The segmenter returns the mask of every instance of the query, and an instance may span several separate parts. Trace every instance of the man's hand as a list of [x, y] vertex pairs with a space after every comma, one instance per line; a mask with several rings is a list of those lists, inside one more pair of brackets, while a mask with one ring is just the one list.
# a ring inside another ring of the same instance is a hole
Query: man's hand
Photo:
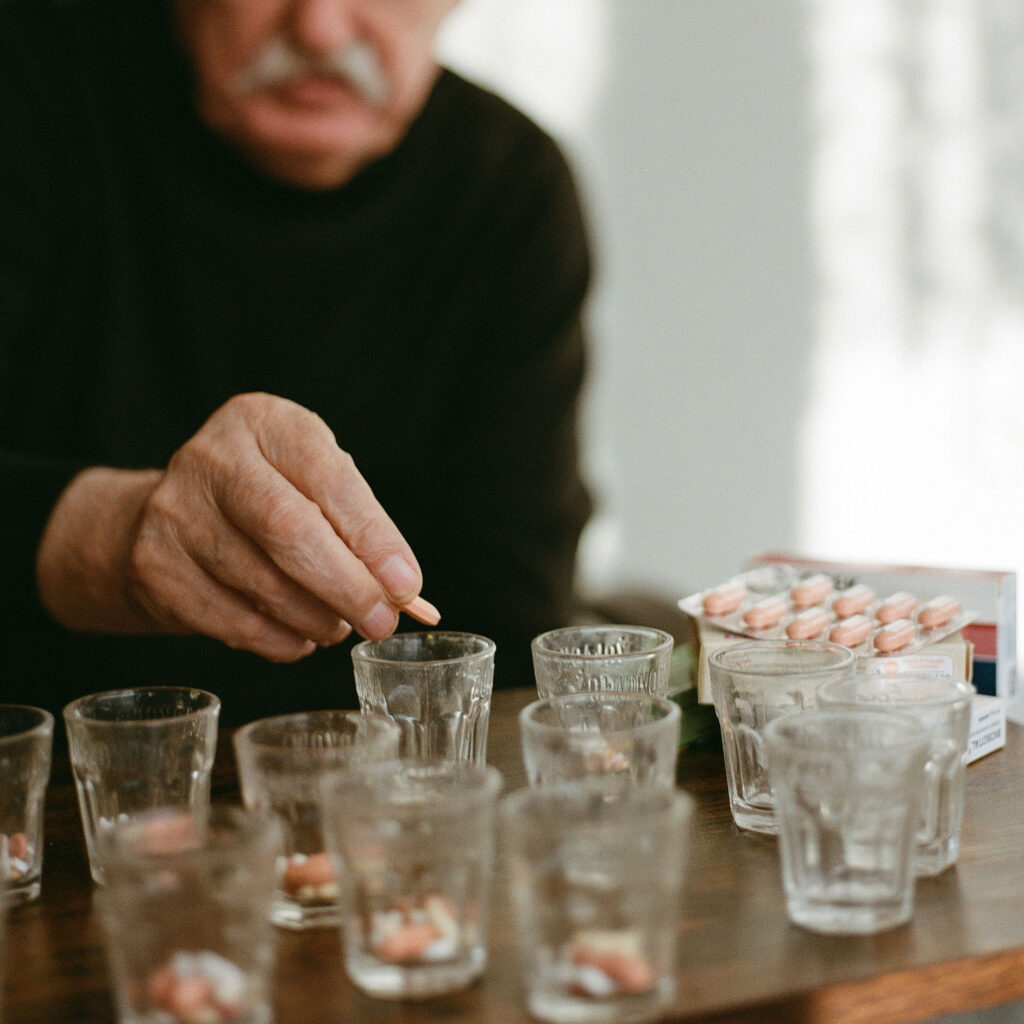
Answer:
[[262, 393], [231, 398], [172, 458], [165, 472], [94, 468], [78, 474], [58, 500], [40, 545], [36, 569], [41, 599], [53, 616], [70, 628], [119, 632], [199, 632], [276, 661], [291, 661], [344, 639], [354, 627], [365, 638], [380, 639], [395, 631], [399, 610], [417, 597], [423, 580], [412, 551], [322, 419], [295, 403]]

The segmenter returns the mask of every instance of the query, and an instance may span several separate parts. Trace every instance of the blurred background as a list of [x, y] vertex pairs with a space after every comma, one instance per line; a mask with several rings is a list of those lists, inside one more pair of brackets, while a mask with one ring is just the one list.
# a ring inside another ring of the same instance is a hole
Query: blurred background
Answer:
[[676, 599], [740, 570], [747, 555], [774, 548], [828, 559], [1020, 570], [1024, 564], [1024, 199], [1024, 6], [1017, 0], [462, 0], [443, 35], [441, 54], [448, 64], [510, 98], [558, 137], [577, 169], [599, 260], [590, 318], [593, 355], [584, 422], [586, 467], [600, 509], [581, 549], [581, 577], [589, 588], [644, 584]]

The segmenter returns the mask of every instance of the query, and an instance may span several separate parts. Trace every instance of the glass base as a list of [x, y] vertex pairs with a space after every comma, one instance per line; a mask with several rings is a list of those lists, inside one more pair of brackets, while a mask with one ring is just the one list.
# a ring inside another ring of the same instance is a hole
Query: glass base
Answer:
[[915, 873], [918, 877], [930, 877], [938, 875], [950, 867], [957, 861], [959, 849], [959, 836], [948, 840], [920, 847], [915, 850], [913, 858], [913, 865]]
[[787, 911], [791, 922], [816, 932], [834, 935], [863, 935], [876, 933], [902, 925], [911, 918], [913, 890], [909, 896], [901, 900], [889, 900], [869, 903], [863, 900], [845, 901], [839, 898], [828, 899], [789, 897], [787, 901]]
[[352, 982], [368, 995], [386, 999], [408, 999], [425, 998], [465, 988], [483, 974], [486, 964], [486, 952], [483, 946], [473, 946], [456, 959], [435, 963], [422, 963], [402, 965], [387, 963], [368, 954], [356, 952], [346, 955], [346, 967]]
[[532, 990], [528, 997], [528, 1006], [532, 1015], [551, 1024], [636, 1024], [656, 1018], [663, 1012], [674, 991], [673, 978], [662, 978], [650, 991], [634, 995], [619, 994], [605, 998], [587, 998], [569, 993], [565, 988]]
[[778, 835], [778, 824], [775, 813], [774, 808], [764, 808], [741, 804], [734, 802], [731, 806], [733, 820], [738, 827], [744, 830], [769, 835]]
[[284, 898], [277, 898], [271, 908], [270, 919], [275, 926], [289, 930], [298, 931], [324, 927], [338, 927], [342, 919], [341, 911], [336, 904], [304, 904]]
[[36, 900], [41, 894], [41, 881], [40, 876], [28, 879], [20, 880], [16, 883], [9, 883], [5, 890], [7, 907], [15, 907]]

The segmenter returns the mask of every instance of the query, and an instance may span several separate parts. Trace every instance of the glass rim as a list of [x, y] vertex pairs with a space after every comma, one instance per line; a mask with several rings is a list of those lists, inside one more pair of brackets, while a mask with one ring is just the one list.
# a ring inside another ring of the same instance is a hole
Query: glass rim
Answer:
[[[827, 641], [787, 638], [774, 639], [749, 639], [719, 648], [708, 655], [708, 665], [732, 674], [744, 676], [773, 677], [791, 676], [797, 671], [802, 678], [831, 673], [856, 664], [856, 653], [850, 648]], [[792, 665], [768, 665], [757, 667], [738, 665], [729, 665], [724, 662], [731, 656], [747, 654], [757, 650], [765, 651], [770, 648], [777, 649], [794, 649], [803, 648], [823, 652], [827, 651], [841, 656], [835, 663], [796, 670]]]
[[824, 682], [818, 689], [817, 694], [820, 698], [822, 691], [865, 680], [886, 684], [897, 684], [907, 682], [937, 684], [946, 688], [946, 693], [937, 693], [932, 696], [905, 700], [884, 698], [876, 700], [854, 696], [844, 697], [826, 694], [825, 699], [828, 707], [901, 709], [951, 707], [969, 702], [978, 691], [970, 681], [934, 676], [930, 676], [908, 673], [889, 676], [855, 676]]
[[[99, 725], [115, 727], [126, 726], [137, 726], [152, 723], [162, 723], [219, 711], [221, 707], [220, 698], [211, 692], [197, 687], [183, 686], [136, 686], [117, 688], [83, 695], [68, 703], [63, 709], [63, 717], [67, 725], [76, 724]], [[168, 694], [172, 693], [187, 694], [207, 699], [204, 704], [173, 715], [161, 715], [139, 718], [102, 718], [86, 713], [83, 709], [89, 702], [108, 700], [132, 694]]]
[[[354, 646], [351, 651], [352, 660], [381, 665], [413, 666], [455, 664], [487, 658], [495, 653], [496, 645], [494, 641], [482, 635], [470, 632], [439, 630], [429, 630], [395, 633], [381, 640], [364, 640]], [[471, 640], [479, 643], [479, 649], [458, 655], [420, 660], [413, 660], [378, 654], [377, 649], [386, 644], [410, 640], [426, 641], [435, 637], [458, 640]]]
[[[233, 737], [234, 744], [245, 743], [264, 751], [271, 750], [315, 756], [316, 750], [297, 747], [278, 741], [256, 739], [253, 734], [263, 728], [280, 729], [279, 736], [287, 731], [284, 727], [291, 723], [299, 726], [302, 719], [314, 720], [320, 716], [328, 716], [332, 719], [355, 720], [368, 723], [374, 731], [374, 738], [396, 733], [400, 735], [401, 727], [392, 718], [377, 711], [357, 709], [321, 709], [311, 711], [284, 713], [250, 721], [234, 730]], [[324, 748], [330, 750], [338, 748]]]
[[0, 733], [0, 746], [10, 743], [40, 736], [48, 736], [52, 737], [55, 719], [53, 714], [46, 709], [38, 706], [23, 704], [5, 704], [0, 704], [0, 711], [7, 710], [35, 715], [37, 719], [35, 723], [15, 732], [5, 733]]
[[819, 752], [824, 756], [834, 756], [842, 752], [833, 744], [825, 746], [817, 740], [812, 742], [809, 733], [803, 736], [793, 735], [792, 729], [813, 728], [817, 723], [836, 722], [856, 722], [869, 728], [866, 733], [879, 737], [879, 720], [883, 720], [889, 736], [894, 737], [894, 742], [874, 742], [863, 745], [866, 751], [891, 752], [921, 748], [926, 754], [930, 745], [930, 731], [911, 715], [891, 709], [872, 709], [818, 708], [783, 715], [767, 723], [762, 732], [767, 745], [795, 750]]
[[627, 728], [604, 730], [594, 733], [587, 731], [588, 735], [604, 737], [630, 732], [645, 731], [662, 727], [666, 724], [678, 723], [681, 713], [679, 705], [666, 696], [640, 692], [610, 690], [606, 691], [584, 691], [541, 697], [531, 702], [521, 709], [517, 716], [520, 728], [553, 735], [575, 731], [558, 724], [538, 721], [532, 716], [545, 705], [596, 703], [609, 700], [613, 703], [631, 701], [652, 704], [666, 711], [663, 716]]
[[[626, 660], [647, 657], [667, 649], [671, 651], [674, 646], [674, 637], [666, 631], [653, 627], [622, 624], [600, 624], [596, 625], [565, 626], [543, 632], [535, 636], [531, 642], [531, 651], [546, 658], [561, 660], [590, 661]], [[564, 651], [545, 646], [545, 643], [553, 637], [571, 633], [582, 634], [587, 633], [605, 633], [625, 632], [652, 639], [657, 641], [645, 649], [614, 654], [606, 653], [587, 653]]]

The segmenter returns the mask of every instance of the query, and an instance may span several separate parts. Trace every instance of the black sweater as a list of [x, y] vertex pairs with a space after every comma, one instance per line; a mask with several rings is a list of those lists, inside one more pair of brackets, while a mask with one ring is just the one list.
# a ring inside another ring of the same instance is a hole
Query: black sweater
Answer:
[[401, 147], [337, 191], [307, 192], [270, 181], [203, 126], [194, 113], [188, 67], [172, 41], [166, 4], [154, 0], [88, 0], [76, 4], [32, 0], [0, 9], [0, 527], [0, 698], [58, 707], [78, 693], [141, 682], [199, 684], [221, 695], [227, 723], [283, 710], [355, 704], [348, 645], [321, 651], [294, 665], [275, 665], [203, 637], [123, 637], [71, 633], [52, 623], [35, 596], [34, 554], [50, 508], [75, 471], [87, 465], [158, 468], [231, 395], [260, 389], [293, 399], [323, 416], [414, 549], [424, 572], [424, 595], [441, 609], [443, 627], [483, 633], [498, 642], [496, 686], [530, 683], [529, 638], [569, 618], [576, 542], [590, 506], [576, 462], [576, 409], [585, 358], [580, 319], [589, 273], [587, 242], [571, 174], [551, 138], [501, 99], [445, 71]]

